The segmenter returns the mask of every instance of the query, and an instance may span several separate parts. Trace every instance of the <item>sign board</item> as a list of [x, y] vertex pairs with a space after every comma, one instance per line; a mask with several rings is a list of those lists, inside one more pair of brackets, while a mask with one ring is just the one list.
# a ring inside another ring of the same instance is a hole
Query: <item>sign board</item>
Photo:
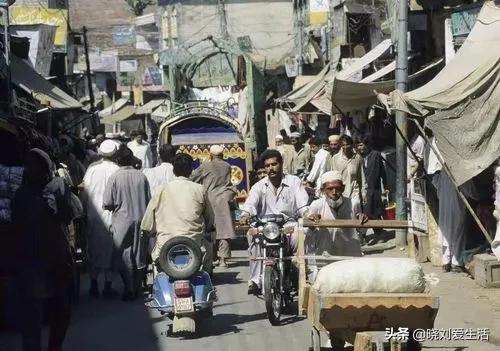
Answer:
[[411, 190], [410, 194], [411, 206], [411, 219], [413, 223], [415, 228], [422, 232], [427, 233], [428, 229], [427, 222], [427, 212], [425, 192], [425, 180], [413, 179], [410, 184]]
[[68, 11], [61, 9], [47, 9], [39, 7], [20, 7], [16, 6], [9, 9], [10, 24], [15, 25], [20, 25], [43, 24], [55, 26], [57, 27], [54, 41], [54, 52], [67, 52], [68, 21]]
[[126, 25], [122, 25], [118, 26], [114, 26], [112, 31], [114, 44], [118, 46], [130, 45], [134, 45], [136, 42], [136, 33], [135, 28], [134, 26]]
[[138, 64], [137, 60], [120, 60], [119, 63], [119, 69], [120, 73], [136, 72], [138, 69]]
[[30, 43], [29, 48], [29, 60], [31, 64], [40, 75], [47, 77], [50, 75], [50, 71], [52, 60], [54, 44], [54, 35], [57, 28], [53, 26], [43, 25], [14, 25], [9, 28], [12, 34], [21, 37], [28, 38]]
[[154, 85], [155, 86], [161, 86], [163, 85], [163, 81], [161, 72], [159, 67], [157, 66], [151, 66], [146, 68], [144, 73], [143, 78], [142, 84], [146, 86]]
[[310, 10], [310, 14], [309, 19], [311, 25], [322, 25], [328, 23], [329, 4], [329, 0], [310, 0], [309, 6]]
[[472, 29], [475, 23], [480, 11], [481, 7], [477, 7], [453, 13], [451, 15], [452, 26], [452, 30], [453, 36], [457, 36], [468, 35]]

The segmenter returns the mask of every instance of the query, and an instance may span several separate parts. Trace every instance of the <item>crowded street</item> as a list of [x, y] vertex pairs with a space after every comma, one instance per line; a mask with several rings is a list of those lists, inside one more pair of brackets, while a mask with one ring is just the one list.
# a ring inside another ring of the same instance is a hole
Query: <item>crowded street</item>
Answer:
[[[308, 349], [310, 336], [306, 320], [292, 315], [286, 317], [283, 326], [271, 328], [267, 320], [262, 299], [247, 296], [245, 277], [247, 273], [247, 265], [243, 257], [245, 251], [237, 251], [229, 269], [222, 271], [216, 270], [216, 285], [221, 298], [215, 305], [214, 318], [205, 322], [198, 336], [188, 338], [177, 338], [167, 334], [169, 321], [153, 311], [148, 311], [140, 301], [125, 308], [122, 301], [95, 301], [82, 294], [81, 300], [75, 308], [75, 318], [67, 338], [67, 349], [77, 351], [106, 351], [111, 350], [132, 351], [136, 350], [153, 351], [164, 351], [181, 348], [188, 350], [196, 350], [202, 348], [207, 351], [236, 350], [248, 351], [258, 349], [285, 351], [303, 351]], [[497, 294], [485, 293], [478, 288], [465, 276], [444, 279], [437, 288], [441, 296], [445, 296], [435, 328], [480, 328], [498, 323], [500, 316], [500, 301]], [[424, 343], [425, 350], [442, 351], [457, 350], [494, 351], [498, 349], [496, 344], [471, 340], [451, 341], [437, 340]], [[11, 332], [0, 334], [0, 351], [16, 351], [21, 350], [19, 339]], [[460, 309], [455, 308], [466, 298], [473, 303]], [[457, 294], [454, 287], [458, 284], [464, 288]], [[384, 255], [395, 255], [394, 249]], [[440, 278], [445, 277], [437, 271]]]
[[496, 351], [500, 349], [500, 2], [495, 0], [264, 0], [0, 0], [0, 351], [234, 351]]

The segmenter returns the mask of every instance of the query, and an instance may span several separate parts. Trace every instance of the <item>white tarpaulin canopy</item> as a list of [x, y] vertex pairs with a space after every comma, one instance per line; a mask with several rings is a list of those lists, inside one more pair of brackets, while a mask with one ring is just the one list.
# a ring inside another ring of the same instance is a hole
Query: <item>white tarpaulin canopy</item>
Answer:
[[27, 63], [16, 56], [12, 55], [11, 60], [11, 78], [13, 83], [30, 94], [42, 104], [49, 103], [51, 108], [63, 110], [74, 109], [78, 109], [82, 107], [82, 104], [59, 88], [54, 85], [40, 75]]
[[388, 95], [378, 95], [379, 100], [390, 110], [400, 110], [417, 117], [425, 118], [425, 123], [434, 133], [438, 147], [453, 176], [459, 185], [479, 174], [497, 160], [500, 154], [500, 8], [490, 1], [485, 3], [470, 34], [460, 49], [446, 67], [430, 82], [418, 89], [403, 94], [397, 90]]
[[[374, 75], [371, 75], [372, 79], [368, 77], [359, 82], [355, 82], [338, 79], [336, 76], [332, 85], [333, 88], [329, 104], [333, 104], [332, 113], [344, 113], [353, 112], [359, 110], [363, 110], [377, 103], [377, 93], [388, 93], [394, 90], [395, 84], [395, 80], [389, 80], [373, 82]], [[443, 59], [439, 59], [432, 62], [411, 75], [407, 78], [410, 82], [437, 67], [443, 62]]]
[[[326, 66], [320, 73], [313, 77], [307, 79], [308, 83], [299, 85], [300, 87], [277, 100], [286, 104], [293, 105], [290, 111], [295, 112], [299, 111], [306, 105], [310, 103], [324, 113], [331, 114], [332, 107], [331, 99], [332, 84], [334, 77], [346, 80], [350, 79], [357, 73], [384, 54], [392, 45], [391, 40], [388, 39], [383, 41], [362, 57], [357, 60], [356, 62], [340, 72], [335, 72], [331, 64]], [[387, 91], [383, 89], [380, 91]]]

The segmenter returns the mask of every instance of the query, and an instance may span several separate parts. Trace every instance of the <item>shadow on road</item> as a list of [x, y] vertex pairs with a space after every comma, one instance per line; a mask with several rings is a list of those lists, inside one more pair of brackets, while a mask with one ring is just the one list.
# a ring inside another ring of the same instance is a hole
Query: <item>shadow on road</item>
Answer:
[[248, 315], [226, 314], [216, 314], [212, 317], [204, 320], [200, 323], [199, 333], [194, 337], [189, 339], [197, 339], [205, 337], [226, 335], [227, 334], [236, 334], [243, 330], [238, 326], [251, 322], [266, 319], [266, 314], [262, 313], [253, 315]]
[[215, 271], [213, 277], [213, 283], [215, 286], [220, 285], [236, 285], [241, 284], [242, 280], [238, 278], [239, 272], [227, 271]]
[[231, 260], [230, 260], [227, 262], [229, 266], [229, 268], [244, 267], [248, 267], [248, 259], [243, 259], [237, 258], [239, 259]]
[[280, 326], [284, 326], [292, 324], [303, 321], [305, 319], [304, 317], [296, 316], [291, 316], [282, 319], [281, 322]]

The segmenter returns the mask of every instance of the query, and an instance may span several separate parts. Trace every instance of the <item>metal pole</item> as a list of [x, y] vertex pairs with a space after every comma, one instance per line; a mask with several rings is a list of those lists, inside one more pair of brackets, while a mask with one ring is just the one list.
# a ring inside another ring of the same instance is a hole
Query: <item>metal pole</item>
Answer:
[[433, 145], [425, 133], [422, 127], [415, 121], [412, 121], [419, 130], [422, 136], [440, 162], [445, 172], [448, 176], [452, 182], [460, 198], [467, 209], [475, 221], [481, 231], [490, 244], [491, 244], [493, 240], [491, 236], [478, 217], [475, 213], [469, 202], [462, 192], [450, 169], [447, 164], [444, 160], [439, 152]]
[[297, 17], [298, 33], [298, 76], [302, 76], [303, 74], [303, 30], [302, 11], [303, 7], [299, 3], [300, 9], [297, 9], [298, 19]]
[[[396, 132], [396, 166], [397, 170], [396, 179], [396, 207], [398, 220], [407, 220], [407, 207], [406, 203], [407, 191], [407, 147], [404, 141], [407, 137], [407, 117], [406, 113], [400, 111], [396, 111], [396, 124], [402, 135]], [[399, 0], [399, 31], [397, 47], [396, 82], [396, 88], [402, 92], [407, 92], [408, 68], [407, 29], [408, 29], [408, 0]], [[396, 231], [396, 245], [402, 247], [407, 245], [407, 230], [402, 229]]]
[[86, 74], [88, 85], [90, 102], [91, 110], [90, 112], [93, 113], [95, 110], [95, 101], [93, 91], [92, 83], [91, 70], [90, 63], [88, 46], [87, 33], [87, 29], [84, 25], [83, 29], [84, 49], [85, 53], [86, 67]]
[[227, 27], [227, 22], [225, 6], [224, 0], [219, 0], [218, 3], [219, 3], [219, 7], [220, 25], [221, 37], [224, 39], [228, 39], [229, 35]]
[[5, 52], [4, 54], [6, 66], [7, 80], [6, 78], [7, 92], [7, 107], [8, 111], [12, 111], [12, 107], [11, 105], [12, 99], [11, 76], [10, 48], [10, 44], [9, 21], [9, 7], [2, 7], [1, 12], [4, 19], [4, 43], [5, 49], [4, 47]]

